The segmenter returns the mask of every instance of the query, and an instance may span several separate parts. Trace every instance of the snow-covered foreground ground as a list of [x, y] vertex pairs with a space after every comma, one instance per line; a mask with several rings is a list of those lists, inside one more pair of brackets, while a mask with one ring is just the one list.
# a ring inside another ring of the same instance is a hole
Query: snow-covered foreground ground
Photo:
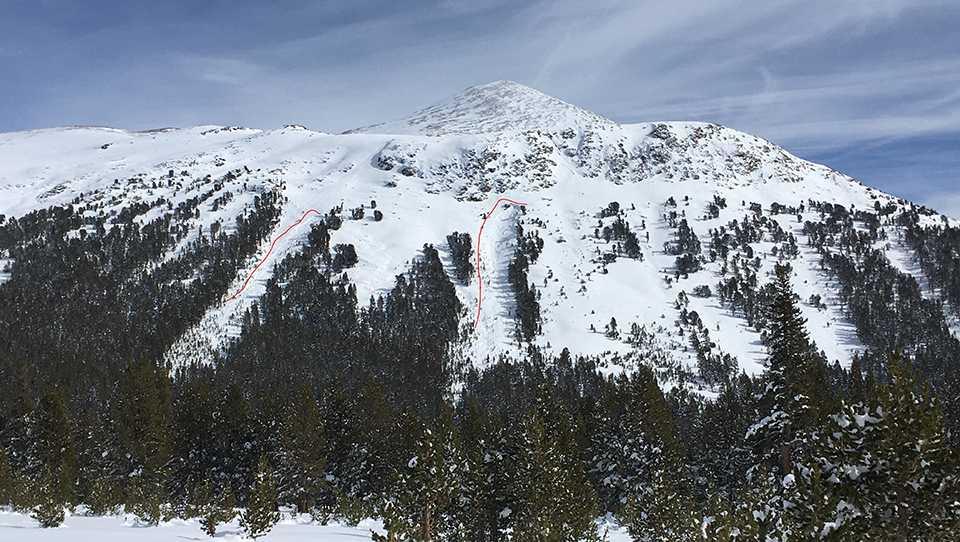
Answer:
[[[161, 541], [206, 540], [211, 539], [202, 530], [198, 519], [186, 521], [176, 520], [156, 526], [141, 526], [130, 516], [100, 517], [68, 516], [61, 527], [49, 529], [40, 528], [38, 523], [27, 515], [2, 510], [0, 514], [0, 540], [33, 542], [37, 541], [106, 542], [137, 540]], [[302, 521], [292, 519], [287, 515], [261, 540], [286, 541], [308, 540], [330, 542], [358, 542], [371, 540], [371, 529], [380, 529], [380, 522], [364, 522], [355, 527], [334, 523], [323, 525], [311, 522], [306, 515]], [[216, 536], [218, 540], [242, 540], [241, 530], [235, 519], [232, 523], [220, 525]]]
[[[211, 540], [202, 530], [198, 520], [176, 520], [156, 526], [141, 526], [131, 516], [91, 517], [78, 515], [68, 516], [61, 527], [49, 529], [40, 528], [38, 523], [27, 515], [12, 512], [0, 506], [0, 542], [32, 542], [55, 541], [80, 542], [115, 542], [132, 540], [159, 541]], [[284, 519], [260, 540], [280, 542], [291, 541], [350, 542], [372, 541], [371, 529], [382, 532], [380, 522], [364, 521], [355, 527], [332, 522], [325, 526], [314, 522], [307, 515], [295, 520], [285, 513]], [[239, 526], [235, 520], [231, 523], [220, 525], [215, 540], [244, 540]], [[606, 524], [605, 528], [608, 542], [627, 542], [631, 540], [627, 533], [615, 525]]]

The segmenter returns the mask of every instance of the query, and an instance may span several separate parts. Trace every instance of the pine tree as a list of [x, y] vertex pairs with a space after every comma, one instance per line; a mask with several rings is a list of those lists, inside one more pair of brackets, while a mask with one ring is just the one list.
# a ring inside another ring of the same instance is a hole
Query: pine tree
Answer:
[[462, 475], [460, 493], [453, 511], [463, 538], [472, 542], [495, 542], [508, 540], [508, 528], [512, 520], [511, 516], [517, 505], [510, 488], [513, 479], [507, 431], [500, 422], [499, 414], [495, 411], [489, 415], [489, 421], [485, 424], [480, 410], [475, 400], [471, 399], [466, 408], [460, 424], [461, 443], [466, 464]]
[[639, 494], [644, 481], [651, 479], [651, 466], [656, 458], [668, 458], [673, 466], [679, 466], [679, 443], [677, 439], [677, 430], [670, 407], [666, 402], [651, 370], [642, 365], [633, 375], [611, 378], [603, 388], [600, 404], [588, 409], [585, 416], [591, 443], [590, 454], [592, 458], [589, 472], [598, 487], [605, 511], [617, 514], [630, 496]]
[[201, 528], [211, 537], [215, 536], [218, 523], [216, 521], [209, 525], [204, 521], [204, 517], [213, 500], [213, 484], [209, 472], [207, 477], [192, 488], [189, 497], [189, 503], [190, 511], [188, 515], [192, 517], [200, 517]]
[[[834, 465], [827, 463], [824, 467], [819, 461], [797, 461], [794, 465], [794, 473], [787, 478], [782, 496], [788, 512], [788, 520], [791, 534], [806, 539], [826, 538], [836, 527], [837, 523], [836, 518], [837, 514], [842, 514], [846, 504], [837, 491], [835, 481]], [[811, 455], [817, 455], [815, 449]]]
[[749, 474], [742, 497], [736, 508], [736, 524], [743, 540], [756, 540], [774, 542], [785, 542], [790, 529], [788, 521], [784, 513], [784, 508], [781, 490], [780, 477], [768, 471], [765, 466], [760, 466]]
[[141, 476], [137, 474], [130, 478], [127, 494], [126, 505], [126, 511], [133, 514], [138, 521], [146, 525], [157, 526], [162, 521], [170, 519], [165, 512], [164, 506], [171, 501], [163, 486], [161, 480], [153, 477]]
[[[29, 451], [33, 443], [31, 434], [36, 402], [30, 383], [31, 379], [30, 370], [25, 363], [20, 363], [11, 384], [12, 397], [1, 397], [6, 410], [0, 413], [0, 441], [4, 445], [12, 478], [17, 480], [23, 475], [39, 478], [39, 464]], [[21, 499], [24, 493], [30, 493], [20, 484], [15, 484], [16, 491], [11, 496], [11, 500], [15, 506], [29, 508], [33, 504], [25, 501], [33, 499]]]
[[631, 536], [635, 539], [650, 542], [691, 542], [700, 539], [701, 519], [695, 508], [690, 490], [677, 482], [676, 470], [667, 470], [662, 463], [654, 467], [653, 476], [647, 484], [643, 484], [638, 492], [629, 498], [622, 515], [622, 520]]
[[948, 373], [944, 383], [938, 389], [946, 427], [951, 447], [957, 449], [960, 445], [960, 376], [956, 372]]
[[707, 490], [707, 496], [708, 502], [707, 513], [702, 522], [701, 528], [703, 539], [719, 542], [738, 542], [760, 540], [765, 540], [759, 536], [757, 521], [752, 504], [749, 499], [749, 492], [745, 495], [739, 491], [733, 495], [711, 484]]
[[828, 394], [820, 372], [816, 371], [816, 362], [810, 355], [810, 345], [804, 322], [789, 280], [790, 266], [777, 264], [776, 269], [775, 298], [768, 312], [768, 329], [766, 338], [769, 354], [765, 376], [767, 384], [763, 394], [761, 419], [748, 431], [748, 440], [754, 442], [757, 455], [771, 468], [776, 467], [781, 477], [791, 474], [795, 452], [802, 445], [806, 430], [814, 425], [820, 416], [820, 411], [814, 398], [821, 401]]
[[722, 492], [732, 492], [744, 483], [744, 474], [753, 463], [753, 453], [745, 439], [747, 430], [754, 421], [753, 417], [757, 380], [744, 375], [727, 384], [715, 401], [704, 401], [697, 430], [700, 440], [696, 445], [687, 445], [693, 457], [691, 463], [701, 474], [713, 480]]
[[222, 392], [217, 404], [217, 411], [219, 415], [215, 420], [213, 431], [216, 444], [215, 483], [229, 483], [235, 495], [241, 495], [253, 480], [254, 472], [260, 453], [257, 443], [255, 416], [239, 382], [233, 379]]
[[65, 518], [65, 508], [66, 504], [62, 497], [62, 492], [58, 485], [58, 473], [51, 472], [45, 465], [43, 476], [35, 490], [38, 503], [31, 513], [31, 517], [39, 522], [42, 528], [51, 528], [60, 526]]
[[394, 470], [397, 466], [406, 464], [406, 460], [402, 455], [406, 449], [403, 443], [411, 437], [409, 433], [400, 429], [401, 425], [395, 422], [393, 414], [380, 388], [372, 379], [368, 379], [361, 391], [355, 412], [356, 416], [353, 422], [358, 433], [358, 440], [350, 461], [351, 469], [345, 476], [345, 482], [349, 487], [349, 494], [352, 498], [365, 504], [367, 514], [373, 515], [383, 506], [388, 486], [392, 483]]
[[170, 401], [171, 390], [165, 368], [154, 367], [147, 359], [130, 363], [120, 380], [113, 404], [113, 426], [128, 462], [127, 468], [145, 480], [140, 489], [148, 491], [145, 486], [154, 485], [163, 475], [162, 470], [170, 458], [171, 448], [169, 425]]
[[7, 457], [5, 448], [0, 444], [0, 506], [11, 504], [14, 496], [14, 481], [10, 473], [9, 462]]
[[276, 506], [277, 488], [273, 469], [269, 466], [266, 456], [261, 456], [255, 473], [253, 485], [250, 487], [245, 509], [240, 515], [240, 524], [245, 536], [255, 539], [268, 533], [280, 519], [281, 515]]
[[623, 245], [623, 251], [626, 256], [632, 258], [637, 259], [641, 259], [641, 249], [636, 234], [628, 230], [625, 234], [625, 239]]
[[690, 273], [700, 270], [702, 257], [701, 254], [701, 245], [698, 236], [690, 227], [685, 219], [681, 219], [677, 227], [674, 241], [665, 243], [664, 250], [669, 254], [677, 256], [675, 262], [677, 278], [681, 276], [686, 277]]
[[930, 392], [928, 385], [921, 386], [909, 363], [896, 352], [889, 356], [888, 365], [891, 382], [875, 386], [869, 403], [846, 406], [834, 418], [834, 425], [826, 432], [831, 440], [821, 463], [830, 470], [831, 481], [845, 506], [838, 508], [831, 522], [843, 540], [866, 539], [901, 541], [912, 540], [939, 541], [956, 540], [960, 534], [960, 474], [955, 451], [947, 447], [943, 418], [937, 400]]
[[30, 434], [33, 440], [30, 454], [41, 466], [45, 478], [50, 478], [43, 483], [44, 491], [53, 494], [49, 496], [62, 506], [71, 499], [77, 477], [76, 468], [76, 455], [70, 421], [68, 417], [65, 401], [61, 394], [49, 387], [41, 396], [31, 418], [31, 427]]
[[90, 486], [87, 496], [84, 502], [89, 508], [92, 513], [97, 516], [103, 516], [115, 514], [123, 501], [123, 491], [121, 486], [117, 483], [112, 482], [107, 476], [97, 477]]
[[459, 492], [463, 462], [458, 438], [456, 434], [450, 410], [444, 405], [441, 409], [440, 418], [435, 425], [415, 415], [412, 425], [414, 446], [412, 456], [405, 465], [396, 470], [397, 488], [389, 513], [394, 519], [393, 524], [402, 526], [398, 532], [405, 539], [420, 542], [430, 542], [442, 536], [447, 527], [448, 509]]
[[192, 493], [196, 516], [200, 516], [200, 523], [203, 530], [209, 537], [215, 537], [218, 524], [230, 522], [235, 517], [234, 504], [234, 497], [229, 485], [216, 488], [209, 473], [205, 479], [195, 487]]
[[556, 398], [548, 385], [542, 385], [535, 404], [523, 421], [518, 446], [515, 489], [520, 502], [513, 525], [513, 538], [519, 542], [538, 541], [595, 540], [598, 536], [594, 522], [598, 510], [596, 493], [585, 477], [580, 451], [585, 445], [571, 421], [570, 413]]
[[180, 390], [173, 411], [173, 444], [174, 454], [170, 483], [174, 494], [184, 495], [201, 483], [210, 470], [219, 467], [216, 455], [216, 440], [215, 421], [221, 414], [217, 410], [211, 391], [203, 381], [194, 382], [186, 381], [179, 386]]
[[335, 379], [332, 387], [326, 394], [323, 411], [326, 439], [323, 456], [327, 459], [325, 466], [325, 478], [330, 489], [323, 496], [323, 508], [326, 513], [336, 513], [351, 520], [360, 521], [344, 509], [354, 507], [341, 505], [354, 500], [353, 474], [356, 470], [355, 466], [359, 459], [360, 442], [352, 398], [346, 392], [343, 387], [343, 379], [338, 375]]
[[324, 469], [326, 462], [324, 455], [325, 438], [322, 415], [312, 390], [308, 384], [303, 384], [298, 389], [292, 400], [287, 404], [283, 414], [283, 427], [280, 433], [280, 465], [278, 473], [281, 480], [280, 497], [282, 501], [296, 504], [298, 513], [305, 513], [315, 506], [320, 493], [326, 486], [324, 479]]
[[457, 279], [465, 286], [469, 286], [474, 271], [474, 267], [470, 260], [473, 254], [470, 234], [454, 232], [446, 238], [450, 249]]

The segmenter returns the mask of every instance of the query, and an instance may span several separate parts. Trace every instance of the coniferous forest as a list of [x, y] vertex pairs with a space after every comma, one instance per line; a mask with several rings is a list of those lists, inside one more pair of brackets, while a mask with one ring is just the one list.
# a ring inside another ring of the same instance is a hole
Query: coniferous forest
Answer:
[[[902, 229], [926, 276], [960, 307], [960, 229], [920, 224], [924, 209], [857, 211], [811, 200], [822, 220], [804, 223], [809, 248], [819, 253], [822, 270], [841, 284], [841, 302], [866, 351], [846, 368], [828, 362], [810, 339], [789, 278], [798, 243], [759, 213], [709, 233], [704, 244], [686, 221], [673, 216], [678, 238], [664, 249], [677, 257], [677, 278], [696, 271], [705, 257], [730, 263], [715, 288], [722, 305], [760, 331], [769, 355], [763, 376], [738, 374], [736, 363], [712, 350], [707, 332], [679, 298], [680, 325], [697, 353], [699, 373], [675, 369], [670, 378], [712, 386], [714, 394], [699, 394], [682, 385], [662, 389], [663, 368], [641, 364], [628, 373], [607, 374], [598, 359], [562, 352], [550, 357], [530, 342], [540, 331], [539, 295], [526, 274], [544, 246], [540, 238], [519, 228], [508, 279], [516, 299], [516, 340], [528, 348], [523, 359], [500, 357], [478, 365], [457, 355], [457, 346], [469, 331], [453, 280], [467, 284], [473, 272], [470, 234], [452, 232], [446, 240], [456, 266], [451, 279], [435, 246], [425, 245], [386, 293], [361, 301], [346, 272], [358, 262], [354, 246], [330, 243], [344, 210], [335, 207], [311, 227], [306, 244], [276, 265], [264, 295], [243, 315], [242, 330], [210, 364], [170, 365], [163, 355], [228, 289], [260, 244], [269, 238], [281, 212], [276, 192], [264, 192], [230, 227], [192, 233], [186, 224], [213, 191], [175, 207], [164, 202], [131, 205], [114, 217], [90, 216], [79, 203], [0, 220], [0, 250], [11, 257], [10, 277], [0, 289], [0, 503], [31, 514], [45, 527], [62, 523], [65, 508], [85, 505], [93, 515], [125, 510], [152, 525], [175, 517], [198, 518], [210, 537], [240, 509], [240, 524], [251, 539], [267, 533], [278, 520], [278, 507], [290, 507], [321, 520], [382, 519], [386, 540], [555, 541], [600, 539], [596, 519], [610, 514], [639, 541], [960, 540], [960, 342], [950, 333], [941, 305], [924, 297], [915, 279], [897, 270], [874, 245], [893, 223]], [[781, 244], [773, 280], [761, 284], [751, 259], [738, 250], [765, 232]], [[623, 243], [622, 256], [640, 258], [636, 235], [622, 219], [602, 236]], [[160, 216], [143, 224], [135, 218], [157, 208]]]

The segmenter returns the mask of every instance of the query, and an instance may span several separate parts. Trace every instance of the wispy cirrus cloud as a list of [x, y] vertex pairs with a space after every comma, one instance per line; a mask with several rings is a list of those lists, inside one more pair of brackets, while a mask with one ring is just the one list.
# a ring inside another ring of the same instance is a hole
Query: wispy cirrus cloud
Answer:
[[398, 3], [375, 0], [335, 3], [300, 0], [213, 2], [172, 1], [149, 4], [104, 0], [87, 3], [49, 0], [11, 5], [0, 26], [0, 131], [70, 124], [102, 124], [131, 129], [213, 123], [272, 128], [289, 122], [333, 132], [401, 117], [472, 85], [511, 78], [621, 122], [657, 120], [699, 120], [720, 123], [771, 139], [802, 156], [823, 161], [868, 183], [922, 199], [930, 194], [960, 192], [960, 166], [952, 159], [960, 134], [960, 8], [955, 1], [836, 0], [740, 1], [725, 0], [629, 1], [614, 0], [492, 1], [437, 0]]

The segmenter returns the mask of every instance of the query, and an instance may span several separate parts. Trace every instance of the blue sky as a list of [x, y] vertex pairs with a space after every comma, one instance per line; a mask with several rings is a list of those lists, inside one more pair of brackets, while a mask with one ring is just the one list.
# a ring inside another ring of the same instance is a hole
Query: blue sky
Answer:
[[581, 1], [300, 1], [40, 1], [3, 3], [0, 31], [0, 132], [66, 125], [103, 125], [133, 130], [204, 124], [240, 125], [268, 129], [295, 122], [328, 133], [399, 118], [471, 86], [501, 79], [513, 79], [620, 122], [691, 120], [715, 122], [770, 139], [802, 157], [823, 163], [881, 189], [960, 217], [960, 1], [892, 0], [767, 0]]

